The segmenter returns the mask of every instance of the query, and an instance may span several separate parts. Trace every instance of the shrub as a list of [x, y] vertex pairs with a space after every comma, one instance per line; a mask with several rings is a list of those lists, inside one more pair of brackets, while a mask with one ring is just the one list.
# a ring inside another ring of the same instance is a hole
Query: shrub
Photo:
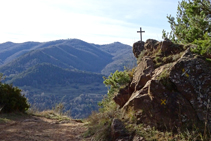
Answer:
[[108, 107], [115, 105], [115, 104], [112, 99], [113, 99], [114, 95], [114, 93], [120, 91], [118, 90], [128, 84], [131, 80], [132, 79], [130, 75], [131, 72], [125, 71], [127, 70], [123, 71], [120, 71], [116, 70], [113, 74], [112, 72], [108, 78], [105, 78], [104, 76], [104, 81], [103, 83], [108, 87], [108, 91], [107, 96], [101, 101], [103, 102], [99, 102], [99, 106], [102, 108], [100, 110], [104, 111], [104, 110], [108, 109]]
[[10, 85], [8, 84], [4, 84], [0, 82], [0, 105], [2, 105], [2, 106], [1, 112], [7, 113], [16, 111], [21, 112], [25, 112], [29, 107], [29, 103], [28, 105], [27, 100], [24, 95], [21, 94], [21, 90], [19, 88], [15, 87], [13, 87], [11, 83]]

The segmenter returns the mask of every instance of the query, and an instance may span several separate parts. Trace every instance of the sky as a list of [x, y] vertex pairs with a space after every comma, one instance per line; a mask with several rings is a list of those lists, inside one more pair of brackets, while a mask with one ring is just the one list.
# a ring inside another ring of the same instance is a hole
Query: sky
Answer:
[[17, 43], [20, 43], [28, 41], [34, 41], [43, 42], [62, 39], [80, 39], [89, 43], [102, 44], [107, 44], [115, 42], [119, 42], [130, 45], [139, 40], [141, 35], [136, 32], [142, 27], [143, 32], [143, 41], [150, 39], [162, 40], [162, 30], [170, 31], [170, 25], [166, 16], [171, 15], [175, 17], [177, 12], [178, 0], [105, 0], [0, 0], [0, 44], [9, 41]]

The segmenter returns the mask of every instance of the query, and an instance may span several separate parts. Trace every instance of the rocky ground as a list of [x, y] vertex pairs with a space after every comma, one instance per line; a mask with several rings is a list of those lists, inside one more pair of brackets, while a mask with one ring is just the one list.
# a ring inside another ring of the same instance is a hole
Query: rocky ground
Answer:
[[87, 130], [86, 123], [81, 122], [81, 120], [74, 120], [66, 118], [64, 119], [55, 118], [55, 119], [43, 116], [23, 115], [11, 114], [9, 115], [0, 115], [0, 140], [3, 141], [32, 141], [30, 140], [37, 141], [81, 141], [85, 140], [87, 141], [92, 139], [88, 138], [83, 138], [83, 133]]

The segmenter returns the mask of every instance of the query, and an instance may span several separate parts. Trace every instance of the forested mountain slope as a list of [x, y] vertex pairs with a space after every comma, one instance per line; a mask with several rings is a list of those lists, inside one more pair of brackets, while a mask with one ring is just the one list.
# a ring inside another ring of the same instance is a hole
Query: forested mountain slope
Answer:
[[65, 107], [65, 110], [71, 110], [72, 116], [76, 118], [82, 118], [87, 116], [94, 110], [98, 110], [97, 102], [102, 100], [104, 94], [106, 94], [107, 90], [103, 83], [103, 75], [108, 75], [117, 70], [123, 70], [124, 66], [129, 67], [128, 64], [135, 60], [132, 56], [132, 47], [117, 42], [105, 45], [100, 45], [92, 44], [76, 39], [69, 39], [67, 40], [59, 40], [42, 43], [36, 42], [15, 43], [9, 42], [0, 44], [0, 60], [1, 58], [0, 72], [6, 76], [5, 82], [10, 83], [21, 88], [31, 104], [42, 110], [54, 107], [56, 103], [63, 103]]

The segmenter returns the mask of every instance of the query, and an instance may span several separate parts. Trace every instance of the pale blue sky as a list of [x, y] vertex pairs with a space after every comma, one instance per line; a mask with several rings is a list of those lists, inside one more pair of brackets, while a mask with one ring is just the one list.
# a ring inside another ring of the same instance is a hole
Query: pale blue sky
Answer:
[[172, 14], [170, 15], [176, 16], [178, 0], [105, 0], [0, 0], [0, 43], [10, 41], [19, 43], [29, 41], [37, 41], [41, 42], [62, 39], [75, 38], [83, 40], [90, 43], [101, 44], [106, 44], [118, 41], [130, 45], [139, 40], [140, 36], [137, 32], [141, 26], [144, 31], [143, 36], [143, 40], [150, 38], [162, 40], [162, 30], [165, 29], [170, 32], [170, 26], [167, 20], [166, 16]]

